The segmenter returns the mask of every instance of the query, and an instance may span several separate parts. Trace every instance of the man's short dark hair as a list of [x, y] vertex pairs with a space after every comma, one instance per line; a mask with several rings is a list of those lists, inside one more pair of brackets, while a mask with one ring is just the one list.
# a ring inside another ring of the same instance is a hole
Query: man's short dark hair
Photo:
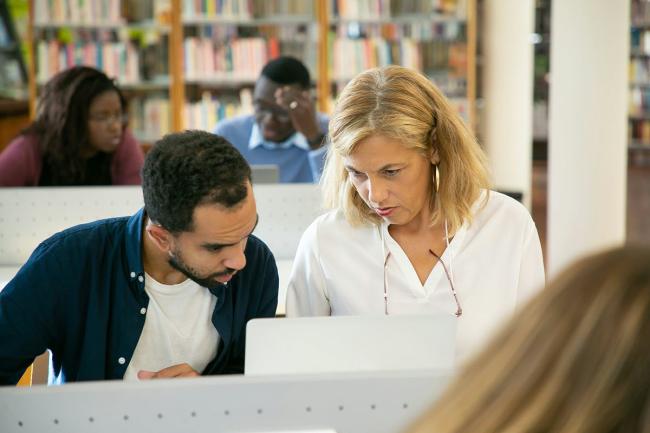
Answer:
[[279, 84], [298, 84], [304, 89], [308, 89], [310, 86], [310, 75], [308, 70], [302, 62], [294, 57], [286, 56], [281, 56], [267, 63], [260, 74]]
[[145, 160], [143, 168], [143, 192], [145, 207], [148, 217], [172, 233], [179, 233], [193, 230], [193, 213], [196, 206], [209, 203], [222, 205], [227, 208], [233, 208], [247, 197], [247, 185], [251, 178], [251, 171], [250, 167], [238, 150], [222, 137], [205, 131], [186, 131], [166, 135], [154, 145]]

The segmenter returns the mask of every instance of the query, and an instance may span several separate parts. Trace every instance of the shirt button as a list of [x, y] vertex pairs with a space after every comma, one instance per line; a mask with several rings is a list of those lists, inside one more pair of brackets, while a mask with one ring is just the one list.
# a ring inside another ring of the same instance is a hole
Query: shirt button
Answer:
[[143, 307], [144, 308], [141, 308], [140, 312], [142, 315], [146, 314], [147, 309]]
[[143, 282], [144, 280], [144, 278], [141, 274], [138, 278], [139, 283], [140, 282]]
[[131, 278], [135, 278], [136, 274], [135, 272], [131, 272], [130, 275]]
[[118, 360], [118, 363], [121, 365], [125, 364], [126, 360], [124, 357], [120, 357]]

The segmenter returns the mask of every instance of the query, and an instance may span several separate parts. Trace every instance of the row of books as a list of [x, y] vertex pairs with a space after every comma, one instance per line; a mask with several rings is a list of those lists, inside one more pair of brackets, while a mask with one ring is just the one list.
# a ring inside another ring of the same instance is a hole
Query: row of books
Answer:
[[340, 24], [336, 27], [334, 32], [340, 37], [358, 38], [365, 37], [381, 37], [392, 40], [397, 40], [406, 37], [419, 40], [437, 40], [441, 39], [450, 40], [454, 40], [465, 39], [465, 23], [458, 21], [435, 22], [433, 21], [412, 21], [414, 22], [394, 23], [348, 23]]
[[203, 92], [199, 100], [192, 102], [186, 102], [183, 115], [184, 123], [184, 128], [212, 131], [217, 122], [223, 119], [245, 114], [249, 114], [253, 112], [253, 97], [250, 88], [243, 88], [239, 94], [239, 98], [223, 96], [217, 97], [209, 92]]
[[647, 25], [650, 21], [650, 2], [643, 0], [637, 0], [631, 2], [631, 9], [632, 25]]
[[650, 58], [631, 58], [629, 66], [629, 78], [630, 82], [635, 83], [650, 83]]
[[461, 18], [465, 15], [466, 5], [465, 0], [331, 0], [331, 9], [336, 17], [347, 19], [385, 19], [402, 15], [429, 15], [435, 13], [454, 15]]
[[279, 53], [278, 40], [271, 40], [267, 43], [263, 38], [248, 38], [236, 39], [229, 42], [216, 41], [208, 39], [191, 37], [184, 40], [185, 70], [185, 75], [188, 80], [197, 79], [223, 79], [235, 76], [242, 80], [255, 80], [263, 67], [269, 59], [277, 57]]
[[121, 14], [122, 6], [122, 0], [34, 0], [34, 21], [36, 25], [63, 23], [120, 23], [124, 21]]
[[638, 120], [629, 122], [628, 127], [628, 137], [630, 142], [638, 144], [643, 143], [650, 147], [650, 119], [646, 120]]
[[[315, 69], [315, 46], [310, 50], [308, 45], [299, 41], [285, 41], [274, 38], [265, 39], [260, 37], [232, 39], [228, 41], [191, 37], [184, 40], [184, 54], [185, 76], [187, 80], [232, 80], [238, 82], [256, 80], [263, 66], [270, 60], [282, 54], [295, 56], [303, 59], [312, 73]], [[311, 51], [311, 55], [306, 52]]]
[[243, 20], [266, 17], [313, 16], [313, 0], [276, 0], [272, 1], [264, 0], [185, 0], [182, 5], [183, 19], [206, 18], [223, 18]]
[[421, 42], [407, 38], [396, 41], [391, 41], [381, 38], [355, 39], [345, 39], [337, 38], [333, 41], [332, 56], [332, 79], [337, 80], [346, 80], [369, 68], [385, 66], [391, 64], [397, 64], [429, 73], [433, 73], [440, 69], [448, 70], [452, 76], [462, 76], [466, 75], [467, 53], [466, 44], [459, 42], [435, 41]]
[[640, 53], [645, 54], [650, 54], [650, 29], [633, 28], [631, 31], [631, 48], [632, 52]]
[[643, 116], [647, 113], [650, 113], [650, 87], [633, 87], [630, 91], [629, 102], [629, 106], [628, 108], [630, 116]]
[[140, 52], [131, 41], [103, 42], [96, 41], [92, 42], [64, 43], [57, 40], [39, 41], [36, 48], [37, 62], [37, 82], [44, 83], [55, 74], [63, 70], [76, 65], [83, 65], [92, 66], [102, 70], [109, 76], [117, 78], [120, 83], [125, 84], [139, 83], [141, 79], [140, 68]]
[[129, 115], [129, 127], [139, 141], [144, 142], [152, 143], [171, 131], [171, 109], [169, 99], [165, 96], [154, 96], [156, 95], [145, 98], [130, 98], [128, 111]]

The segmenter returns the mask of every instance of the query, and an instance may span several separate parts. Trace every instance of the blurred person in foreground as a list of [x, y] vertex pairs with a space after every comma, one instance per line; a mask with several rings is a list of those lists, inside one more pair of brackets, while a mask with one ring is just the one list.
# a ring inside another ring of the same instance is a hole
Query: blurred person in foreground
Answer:
[[467, 365], [433, 407], [407, 433], [650, 433], [650, 247], [628, 246], [597, 254], [579, 261], [567, 269], [513, 318], [485, 349]]

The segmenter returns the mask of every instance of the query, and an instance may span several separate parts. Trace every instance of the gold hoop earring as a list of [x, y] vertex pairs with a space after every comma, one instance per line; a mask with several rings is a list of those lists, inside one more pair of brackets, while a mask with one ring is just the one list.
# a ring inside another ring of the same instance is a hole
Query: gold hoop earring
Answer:
[[434, 167], [434, 186], [436, 194], [438, 193], [439, 189], [440, 179], [440, 175], [439, 171], [438, 164], [435, 164]]

